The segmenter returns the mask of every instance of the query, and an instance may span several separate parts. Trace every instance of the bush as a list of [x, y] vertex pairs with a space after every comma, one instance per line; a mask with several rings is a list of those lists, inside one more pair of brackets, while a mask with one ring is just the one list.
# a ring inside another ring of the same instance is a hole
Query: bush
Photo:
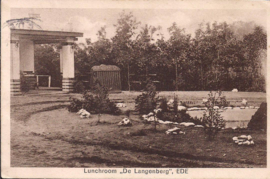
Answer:
[[144, 92], [135, 99], [136, 107], [136, 111], [137, 111], [141, 114], [147, 114], [152, 111], [156, 108], [158, 99], [157, 100], [156, 94], [157, 94], [155, 85], [153, 83], [150, 79], [149, 81], [148, 79], [146, 87], [145, 92]]
[[68, 111], [71, 112], [78, 112], [81, 108], [82, 110], [83, 103], [84, 102], [80, 100], [75, 98], [70, 98], [70, 105], [68, 107]]
[[208, 136], [209, 139], [213, 139], [215, 137], [219, 130], [220, 130], [225, 127], [225, 122], [223, 118], [218, 110], [214, 109], [214, 106], [221, 103], [220, 101], [221, 93], [221, 92], [214, 93], [210, 92], [209, 95], [208, 102], [205, 103], [206, 107], [208, 108], [204, 113], [201, 121], [203, 126], [204, 126], [205, 132]]
[[267, 102], [266, 104], [265, 102], [261, 104], [260, 107], [252, 117], [249, 123], [248, 124], [248, 128], [256, 130], [264, 129], [266, 132], [267, 128]]
[[20, 74], [20, 88], [22, 92], [28, 92], [30, 90], [29, 85], [27, 81], [22, 72]]
[[174, 96], [173, 106], [173, 110], [176, 115], [178, 111], [178, 97], [176, 96]]
[[83, 93], [85, 91], [85, 87], [82, 81], [77, 81], [76, 83], [75, 81], [74, 88], [74, 92], [77, 93]]
[[72, 98], [71, 101], [70, 105], [68, 106], [68, 110], [71, 112], [76, 112], [82, 108], [93, 114], [97, 114], [104, 113], [117, 115], [120, 114], [120, 110], [116, 106], [108, 97], [108, 92], [107, 88], [103, 87], [98, 82], [94, 87], [92, 91], [86, 90], [83, 94], [83, 99], [79, 100], [81, 99]]
[[181, 123], [182, 122], [192, 122], [196, 125], [202, 125], [202, 123], [200, 119], [196, 117], [194, 118], [193, 118], [187, 113], [185, 112], [187, 111], [180, 111], [175, 114], [174, 112], [163, 112], [161, 113], [156, 117], [164, 121], [169, 121]]
[[167, 102], [168, 102], [166, 98], [164, 97], [160, 99], [160, 106], [159, 106], [162, 110], [162, 112], [167, 112], [168, 111], [168, 107]]

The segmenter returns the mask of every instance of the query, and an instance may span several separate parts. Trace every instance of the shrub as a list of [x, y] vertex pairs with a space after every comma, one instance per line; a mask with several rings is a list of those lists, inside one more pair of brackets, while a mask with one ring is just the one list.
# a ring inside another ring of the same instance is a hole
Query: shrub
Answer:
[[76, 83], [75, 81], [74, 88], [74, 92], [77, 93], [83, 93], [85, 91], [85, 87], [82, 81], [77, 81]]
[[136, 111], [137, 111], [141, 114], [147, 114], [152, 111], [156, 108], [158, 99], [157, 100], [156, 94], [157, 94], [155, 85], [153, 83], [151, 80], [147, 80], [147, 84], [146, 87], [145, 92], [144, 92], [135, 99], [136, 107]]
[[164, 121], [169, 121], [181, 123], [182, 122], [192, 122], [196, 125], [202, 125], [201, 119], [197, 118], [198, 117], [193, 118], [187, 113], [185, 112], [187, 111], [179, 111], [179, 113], [178, 111], [176, 115], [174, 112], [163, 112], [159, 114], [158, 118]]
[[162, 112], [167, 112], [168, 111], [168, 107], [167, 102], [168, 102], [166, 98], [164, 97], [160, 99], [160, 106], [159, 106], [162, 110]]
[[78, 99], [72, 98], [71, 101], [70, 105], [68, 106], [68, 110], [71, 112], [77, 112], [78, 110], [83, 108], [93, 114], [97, 114], [104, 113], [117, 115], [120, 114], [120, 110], [116, 106], [108, 97], [108, 92], [107, 88], [103, 87], [98, 82], [94, 87], [92, 91], [86, 90], [83, 94], [83, 99]]
[[176, 96], [174, 96], [173, 106], [173, 110], [176, 115], [178, 111], [178, 97]]
[[249, 123], [248, 124], [248, 128], [256, 130], [264, 129], [266, 132], [267, 128], [267, 102], [266, 104], [265, 102], [261, 104], [260, 107], [252, 117]]
[[205, 103], [206, 107], [208, 108], [204, 113], [202, 119], [202, 125], [204, 126], [205, 132], [208, 136], [209, 139], [213, 139], [215, 137], [219, 130], [220, 130], [225, 127], [225, 122], [219, 111], [213, 108], [219, 103], [218, 100], [219, 98], [220, 100], [221, 92], [214, 93], [210, 92], [209, 95], [208, 102]]
[[69, 112], [78, 112], [81, 108], [82, 110], [83, 103], [84, 102], [76, 98], [70, 98], [70, 105], [67, 107]]
[[22, 72], [20, 74], [20, 88], [22, 92], [28, 92], [30, 90], [29, 85], [27, 81]]

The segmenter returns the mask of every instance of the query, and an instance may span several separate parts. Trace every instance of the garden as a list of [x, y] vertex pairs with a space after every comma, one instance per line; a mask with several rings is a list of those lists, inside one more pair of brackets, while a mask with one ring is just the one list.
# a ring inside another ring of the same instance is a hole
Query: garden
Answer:
[[[177, 93], [168, 98], [161, 93], [157, 92], [152, 82], [148, 81], [144, 91], [133, 96], [133, 102], [125, 101], [129, 96], [125, 94], [109, 94], [106, 88], [97, 83], [91, 90], [87, 90], [82, 94], [59, 94], [24, 96], [14, 98], [11, 107], [11, 125], [12, 129], [11, 142], [11, 166], [16, 167], [126, 167], [217, 167], [223, 168], [234, 167], [266, 167], [266, 103], [260, 101], [256, 103], [248, 103], [241, 98], [247, 94], [238, 93], [240, 104], [232, 103], [220, 92], [207, 92], [209, 96], [204, 96], [199, 105], [193, 105], [180, 100], [184, 99]], [[233, 114], [238, 113], [240, 117], [245, 113], [244, 118], [249, 118], [246, 126], [236, 125], [227, 127], [227, 117], [223, 113]], [[257, 99], [263, 98], [263, 94], [256, 94]], [[117, 101], [116, 96], [124, 97]], [[201, 115], [193, 114], [200, 111]]]

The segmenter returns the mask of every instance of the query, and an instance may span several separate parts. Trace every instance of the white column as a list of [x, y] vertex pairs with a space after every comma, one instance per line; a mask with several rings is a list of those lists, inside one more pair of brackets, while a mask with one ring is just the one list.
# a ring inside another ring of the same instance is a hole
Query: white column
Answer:
[[20, 40], [20, 53], [21, 67], [21, 71], [27, 71], [35, 73], [34, 72], [34, 45], [33, 41], [29, 40]]
[[48, 76], [48, 87], [51, 87], [51, 76]]
[[19, 40], [11, 40], [11, 62], [12, 60], [11, 67], [12, 72], [11, 76], [11, 79], [20, 79], [20, 49]]
[[60, 53], [60, 72], [62, 75], [63, 71], [63, 51], [61, 46]]
[[63, 71], [62, 88], [62, 90], [68, 92], [72, 92], [74, 87], [75, 68], [74, 59], [74, 48], [73, 50], [74, 39], [70, 38], [67, 38], [66, 42], [62, 44], [62, 53]]
[[63, 47], [62, 45], [63, 60], [62, 58], [63, 62], [63, 78], [74, 78], [74, 50], [72, 45], [65, 45]]
[[20, 52], [19, 37], [13, 36], [11, 36], [10, 47], [10, 57], [11, 65], [11, 95], [16, 95], [20, 94], [21, 91], [20, 86]]

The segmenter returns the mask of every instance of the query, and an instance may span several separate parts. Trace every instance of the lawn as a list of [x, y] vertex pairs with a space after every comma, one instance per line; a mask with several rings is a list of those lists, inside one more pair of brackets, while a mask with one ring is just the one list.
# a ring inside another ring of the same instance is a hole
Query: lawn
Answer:
[[[131, 115], [131, 119], [134, 124], [130, 127], [120, 127], [116, 124], [125, 116], [101, 115], [101, 123], [96, 123], [98, 119], [96, 115], [92, 115], [90, 119], [81, 119], [77, 114], [68, 112], [65, 108], [68, 103], [69, 95], [63, 94], [39, 96], [25, 96], [17, 97], [12, 99], [11, 113], [11, 166], [16, 167], [125, 167], [225, 167], [266, 167], [266, 132], [260, 131], [238, 130], [226, 129], [221, 131], [213, 141], [209, 141], [205, 135], [203, 129], [191, 127], [179, 127], [187, 133], [183, 135], [166, 135], [165, 131], [175, 126], [175, 125], [158, 124], [157, 131], [153, 130], [153, 124], [145, 124], [140, 120], [138, 115]], [[250, 134], [255, 142], [255, 146], [239, 146], [233, 143], [232, 137], [243, 134]]]

